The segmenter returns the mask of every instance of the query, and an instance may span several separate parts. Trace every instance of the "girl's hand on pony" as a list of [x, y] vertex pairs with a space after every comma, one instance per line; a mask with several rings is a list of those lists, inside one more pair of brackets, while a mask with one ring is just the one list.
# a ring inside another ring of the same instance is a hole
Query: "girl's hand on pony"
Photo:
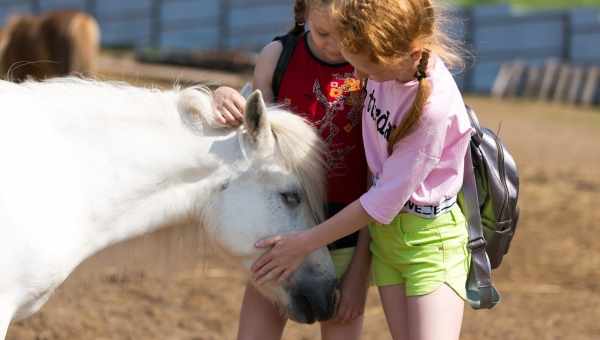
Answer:
[[365, 306], [368, 287], [368, 278], [361, 275], [355, 270], [349, 269], [341, 279], [340, 290], [340, 297], [337, 310], [333, 322], [342, 323], [348, 323], [363, 315]]
[[303, 263], [304, 259], [311, 251], [308, 240], [308, 232], [297, 232], [274, 236], [257, 242], [255, 247], [264, 249], [271, 248], [253, 263], [251, 269], [254, 281], [260, 285], [270, 281], [277, 281], [282, 282], [288, 279], [298, 268]]
[[220, 124], [231, 126], [238, 126], [243, 123], [246, 100], [239, 92], [232, 88], [223, 86], [216, 89], [213, 94], [217, 112], [217, 119]]

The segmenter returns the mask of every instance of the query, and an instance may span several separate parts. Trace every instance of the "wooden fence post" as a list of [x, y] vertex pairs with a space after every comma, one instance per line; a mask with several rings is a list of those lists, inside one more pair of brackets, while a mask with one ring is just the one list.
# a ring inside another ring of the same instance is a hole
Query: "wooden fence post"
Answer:
[[524, 92], [524, 97], [533, 98], [539, 96], [539, 92], [541, 87], [542, 77], [543, 73], [542, 68], [534, 66], [530, 66], [527, 71], [525, 87]]
[[572, 68], [569, 64], [564, 64], [559, 67], [558, 79], [556, 85], [556, 89], [554, 93], [553, 102], [565, 102], [568, 96], [567, 92], [570, 84], [571, 84], [572, 74]]
[[598, 90], [598, 86], [600, 82], [600, 68], [595, 66], [589, 69], [582, 96], [582, 104], [586, 106], [590, 106], [596, 103], [595, 102]]
[[492, 93], [493, 97], [501, 98], [508, 97], [516, 97], [519, 93], [522, 81], [526, 68], [525, 62], [519, 61], [510, 62], [502, 64], [499, 72], [492, 89]]
[[548, 60], [545, 64], [542, 78], [542, 82], [539, 95], [539, 100], [547, 101], [551, 98], [560, 64], [555, 60]]
[[500, 98], [504, 97], [507, 88], [510, 81], [511, 74], [512, 68], [512, 63], [503, 63], [500, 67], [500, 69], [492, 87], [491, 93], [493, 97]]
[[506, 96], [511, 97], [517, 97], [522, 88], [522, 82], [526, 69], [527, 64], [523, 61], [514, 61], [509, 82], [506, 93]]
[[574, 66], [573, 68], [571, 82], [567, 100], [567, 104], [568, 103], [572, 105], [577, 104], [580, 97], [580, 92], [582, 89], [583, 80], [584, 76], [584, 70], [582, 66]]

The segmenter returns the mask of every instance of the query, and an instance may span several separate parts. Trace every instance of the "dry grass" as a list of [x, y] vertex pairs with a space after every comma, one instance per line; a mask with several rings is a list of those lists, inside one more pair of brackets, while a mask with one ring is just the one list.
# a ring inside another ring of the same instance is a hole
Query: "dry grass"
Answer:
[[[597, 206], [600, 201], [600, 112], [527, 102], [503, 102], [482, 98], [469, 98], [468, 102], [476, 109], [484, 125], [497, 129], [501, 122], [501, 135], [519, 163], [521, 175], [521, 219], [517, 236], [503, 266], [495, 274], [495, 281], [503, 294], [504, 302], [492, 311], [466, 311], [462, 339], [508, 340], [513, 339], [600, 339], [600, 211]], [[116, 275], [108, 271], [101, 271], [98, 280], [71, 280], [38, 315], [10, 327], [9, 339], [235, 339], [238, 311], [242, 295], [243, 277], [216, 263], [207, 268], [187, 271], [175, 277], [158, 277], [152, 273]], [[371, 289], [366, 314], [364, 339], [390, 339], [375, 288]], [[307, 326], [293, 324], [286, 330], [285, 339], [319, 339], [317, 325]]]

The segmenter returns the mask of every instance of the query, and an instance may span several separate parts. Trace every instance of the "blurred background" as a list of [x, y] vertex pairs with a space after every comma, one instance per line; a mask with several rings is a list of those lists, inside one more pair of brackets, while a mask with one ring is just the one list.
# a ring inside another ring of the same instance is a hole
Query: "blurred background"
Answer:
[[[492, 273], [504, 300], [493, 311], [466, 310], [462, 339], [600, 339], [600, 213], [597, 209], [600, 195], [600, 1], [460, 1], [450, 4], [448, 31], [468, 49], [467, 67], [454, 73], [467, 103], [475, 109], [484, 125], [498, 132], [517, 160], [521, 178], [521, 218], [513, 244], [501, 267]], [[58, 10], [77, 10], [83, 28], [75, 31], [87, 44], [79, 58], [88, 62], [83, 70], [80, 64], [48, 74], [85, 74], [104, 80], [124, 80], [140, 86], [164, 87], [201, 82], [214, 86], [223, 84], [239, 88], [250, 79], [256, 53], [275, 36], [285, 33], [292, 26], [292, 1], [276, 0], [1, 0], [0, 5], [0, 62], [7, 65], [1, 73], [14, 81], [26, 67], [17, 63], [33, 62], [30, 76], [44, 78], [44, 63], [35, 62], [55, 55], [60, 65], [60, 43], [47, 43], [34, 23], [29, 34], [12, 39], [22, 43], [17, 53], [2, 42], [25, 23], [36, 22], [25, 15], [41, 15], [41, 22], [73, 20], [73, 16], [51, 14]], [[161, 254], [139, 254], [137, 262], [124, 271], [111, 267], [124, 253], [112, 248], [84, 264], [37, 315], [9, 327], [8, 339], [234, 339], [244, 284], [243, 274], [233, 272], [210, 256], [193, 262], [175, 275], [153, 270], [151, 264], [160, 261]], [[375, 287], [370, 289], [366, 311], [364, 339], [390, 339]], [[318, 326], [289, 324], [284, 339], [320, 339]], [[36, 51], [46, 44], [51, 52]]]

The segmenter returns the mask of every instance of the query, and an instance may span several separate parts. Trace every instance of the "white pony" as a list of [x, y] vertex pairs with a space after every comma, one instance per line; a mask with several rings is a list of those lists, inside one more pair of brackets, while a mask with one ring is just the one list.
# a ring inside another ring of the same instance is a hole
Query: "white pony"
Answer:
[[[209, 241], [221, 248], [247, 271], [250, 265], [260, 254], [254, 246], [256, 240], [275, 234], [312, 227], [320, 216], [322, 203], [322, 164], [320, 160], [321, 144], [313, 129], [301, 119], [280, 109], [267, 109], [258, 91], [249, 97], [244, 127], [238, 129], [218, 128], [210, 91], [199, 87], [163, 91], [139, 88], [127, 85], [69, 78], [18, 84], [0, 81], [0, 155], [2, 162], [0, 169], [0, 339], [4, 339], [10, 322], [29, 316], [40, 308], [51, 294], [84, 259], [113, 244], [164, 228], [177, 232], [192, 229], [178, 227], [191, 224], [203, 229]], [[303, 322], [327, 319], [333, 315], [335, 282], [333, 266], [325, 248], [312, 254], [288, 282], [261, 289], [263, 293], [277, 302], [292, 319]]]

